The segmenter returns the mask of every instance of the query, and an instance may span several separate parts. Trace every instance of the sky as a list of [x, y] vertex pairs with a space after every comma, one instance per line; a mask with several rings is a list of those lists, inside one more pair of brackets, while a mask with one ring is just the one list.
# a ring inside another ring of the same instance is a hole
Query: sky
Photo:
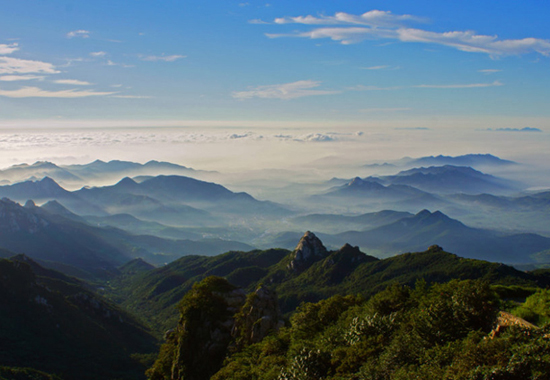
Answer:
[[[144, 1], [96, 0], [92, 1], [20, 0], [2, 2], [0, 19], [0, 145], [4, 146], [0, 164], [49, 157], [97, 158], [100, 153], [115, 156], [117, 150], [109, 143], [92, 147], [78, 145], [84, 133], [92, 134], [94, 141], [111, 140], [123, 127], [133, 154], [117, 148], [128, 157], [143, 153], [142, 139], [158, 126], [157, 135], [172, 136], [175, 128], [187, 136], [178, 142], [187, 144], [183, 158], [191, 160], [198, 144], [217, 142], [212, 151], [219, 152], [224, 141], [269, 141], [265, 165], [282, 151], [286, 155], [299, 144], [317, 143], [312, 159], [334, 153], [326, 146], [331, 142], [355, 142], [352, 150], [359, 151], [367, 146], [379, 153], [374, 142], [394, 139], [420, 145], [426, 153], [438, 153], [434, 146], [459, 153], [502, 153], [509, 156], [533, 154], [533, 143], [544, 152], [550, 129], [550, 29], [548, 25], [550, 3], [538, 0], [464, 1], [253, 1]], [[179, 149], [158, 149], [153, 153], [176, 157]], [[75, 150], [66, 155], [55, 142], [72, 145]], [[396, 144], [388, 156], [400, 155], [404, 145]], [[209, 150], [197, 149], [206, 161]], [[221, 151], [235, 150], [237, 146], [228, 144]], [[81, 132], [85, 129], [103, 129], [99, 132]]]

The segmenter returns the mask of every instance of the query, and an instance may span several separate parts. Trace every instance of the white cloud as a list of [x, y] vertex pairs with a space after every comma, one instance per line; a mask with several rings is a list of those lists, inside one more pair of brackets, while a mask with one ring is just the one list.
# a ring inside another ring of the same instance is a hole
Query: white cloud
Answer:
[[73, 38], [77, 37], [84, 38], [89, 38], [90, 32], [91, 31], [83, 30], [75, 30], [68, 33], [67, 33], [66, 37], [69, 38]]
[[35, 87], [24, 87], [17, 90], [0, 90], [0, 96], [3, 96], [13, 98], [27, 98], [31, 97], [50, 98], [77, 98], [93, 96], [102, 96], [114, 94], [113, 92], [80, 91], [76, 90], [51, 91], [43, 90], [39, 88]]
[[57, 80], [53, 81], [54, 83], [61, 84], [73, 85], [86, 86], [91, 85], [93, 84], [85, 81], [76, 80], [72, 79], [64, 79], [62, 80]]
[[4, 81], [9, 82], [13, 81], [32, 80], [41, 80], [45, 78], [43, 76], [27, 75], [6, 75], [4, 76], [0, 76], [0, 81]]
[[461, 84], [439, 85], [428, 85], [426, 84], [413, 86], [413, 87], [420, 88], [425, 88], [446, 89], [450, 89], [473, 88], [481, 88], [488, 87], [503, 86], [504, 84], [499, 81], [495, 81], [491, 83], [483, 83], [465, 84]]
[[388, 11], [373, 10], [360, 15], [354, 15], [343, 12], [339, 12], [332, 16], [324, 16], [316, 17], [309, 15], [308, 16], [288, 17], [279, 18], [275, 19], [275, 23], [280, 24], [296, 23], [310, 25], [340, 25], [344, 24], [361, 25], [366, 25], [374, 27], [398, 27], [409, 21], [424, 21], [423, 19], [410, 15], [395, 15]]
[[186, 56], [182, 55], [172, 55], [168, 56], [141, 56], [140, 59], [144, 61], [158, 61], [173, 62], [180, 59], [186, 58]]
[[340, 91], [314, 90], [313, 88], [318, 88], [322, 82], [309, 80], [303, 80], [290, 83], [282, 84], [259, 86], [251, 89], [247, 91], [233, 92], [232, 96], [237, 99], [241, 100], [253, 98], [288, 99], [291, 99], [308, 96], [323, 95], [327, 95], [340, 93]]
[[97, 52], [93, 52], [89, 53], [90, 56], [95, 57], [104, 57], [107, 53], [103, 51], [99, 51]]
[[329, 38], [335, 41], [340, 41], [341, 43], [346, 45], [360, 42], [367, 39], [390, 38], [395, 35], [395, 31], [390, 29], [382, 29], [358, 27], [351, 27], [347, 28], [337, 27], [332, 28], [318, 28], [311, 31], [291, 34], [272, 34], [268, 33], [265, 35], [269, 38], [292, 37], [304, 37], [314, 39]]
[[331, 16], [322, 16], [318, 17], [310, 16], [288, 17], [275, 19], [275, 23], [280, 24], [296, 23], [306, 25], [344, 25], [337, 27], [323, 27], [304, 32], [296, 32], [289, 34], [266, 34], [268, 38], [287, 37], [298, 37], [315, 39], [324, 38], [329, 38], [344, 44], [358, 43], [367, 39], [390, 39], [405, 42], [428, 43], [451, 47], [461, 51], [489, 54], [491, 56], [518, 55], [530, 53], [537, 53], [550, 57], [550, 40], [540, 39], [531, 37], [520, 39], [511, 39], [503, 40], [494, 35], [479, 35], [472, 31], [451, 31], [442, 33], [406, 27], [405, 22], [410, 21], [422, 21], [422, 19], [409, 15], [395, 15], [390, 12], [380, 11], [371, 11], [361, 15], [353, 15], [341, 12]]
[[15, 51], [19, 50], [18, 43], [14, 43], [10, 44], [0, 44], [0, 55], [4, 55], [13, 53]]
[[0, 74], [26, 74], [30, 73], [51, 74], [59, 73], [52, 64], [45, 62], [29, 60], [26, 60], [8, 57], [0, 57]]

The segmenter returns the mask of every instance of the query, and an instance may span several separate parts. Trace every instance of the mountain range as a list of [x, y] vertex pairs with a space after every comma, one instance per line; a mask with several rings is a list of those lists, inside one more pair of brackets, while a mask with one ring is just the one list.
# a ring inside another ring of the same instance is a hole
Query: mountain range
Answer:
[[423, 252], [402, 254], [382, 260], [361, 252], [359, 248], [346, 244], [335, 250], [328, 250], [315, 234], [308, 232], [300, 240], [294, 250], [277, 249], [259, 250], [248, 252], [229, 252], [214, 257], [192, 256], [183, 257], [161, 268], [143, 271], [133, 276], [126, 276], [112, 283], [113, 299], [118, 299], [122, 306], [144, 317], [154, 325], [165, 329], [176, 322], [177, 314], [173, 306], [190, 290], [193, 284], [211, 275], [223, 277], [232, 283], [250, 291], [260, 284], [269, 284], [278, 294], [282, 311], [287, 313], [293, 310], [302, 302], [314, 302], [336, 294], [360, 293], [366, 296], [372, 295], [392, 283], [413, 284], [421, 278], [429, 282], [444, 282], [454, 278], [484, 278], [494, 283], [533, 286], [544, 283], [548, 279], [523, 272], [506, 265], [471, 259], [466, 259], [444, 251], [439, 246], [433, 246]]

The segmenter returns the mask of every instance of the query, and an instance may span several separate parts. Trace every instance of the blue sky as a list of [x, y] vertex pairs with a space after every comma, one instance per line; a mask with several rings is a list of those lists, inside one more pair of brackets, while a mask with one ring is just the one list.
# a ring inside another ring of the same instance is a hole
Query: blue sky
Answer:
[[3, 2], [0, 17], [0, 125], [50, 126], [54, 125], [123, 126], [287, 126], [298, 125], [336, 127], [340, 125], [357, 127], [446, 128], [550, 128], [550, 29], [548, 25], [550, 3], [543, 1], [294, 1], [95, 1], [20, 0]]

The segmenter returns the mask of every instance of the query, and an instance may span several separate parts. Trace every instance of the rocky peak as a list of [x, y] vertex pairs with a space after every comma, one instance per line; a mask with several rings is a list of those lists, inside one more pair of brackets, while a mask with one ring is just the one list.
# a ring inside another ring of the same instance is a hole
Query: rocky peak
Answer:
[[314, 233], [307, 231], [301, 239], [293, 252], [291, 256], [291, 261], [287, 268], [297, 271], [301, 271], [305, 269], [314, 262], [326, 257], [329, 253], [319, 238]]
[[45, 227], [49, 224], [46, 220], [37, 215], [33, 207], [29, 207], [25, 208], [14, 202], [4, 197], [0, 202], [0, 230], [4, 233], [16, 233], [20, 231], [33, 234]]
[[34, 201], [32, 200], [27, 200], [27, 201], [24, 206], [25, 208], [29, 208], [32, 209], [36, 207], [37, 207]]

